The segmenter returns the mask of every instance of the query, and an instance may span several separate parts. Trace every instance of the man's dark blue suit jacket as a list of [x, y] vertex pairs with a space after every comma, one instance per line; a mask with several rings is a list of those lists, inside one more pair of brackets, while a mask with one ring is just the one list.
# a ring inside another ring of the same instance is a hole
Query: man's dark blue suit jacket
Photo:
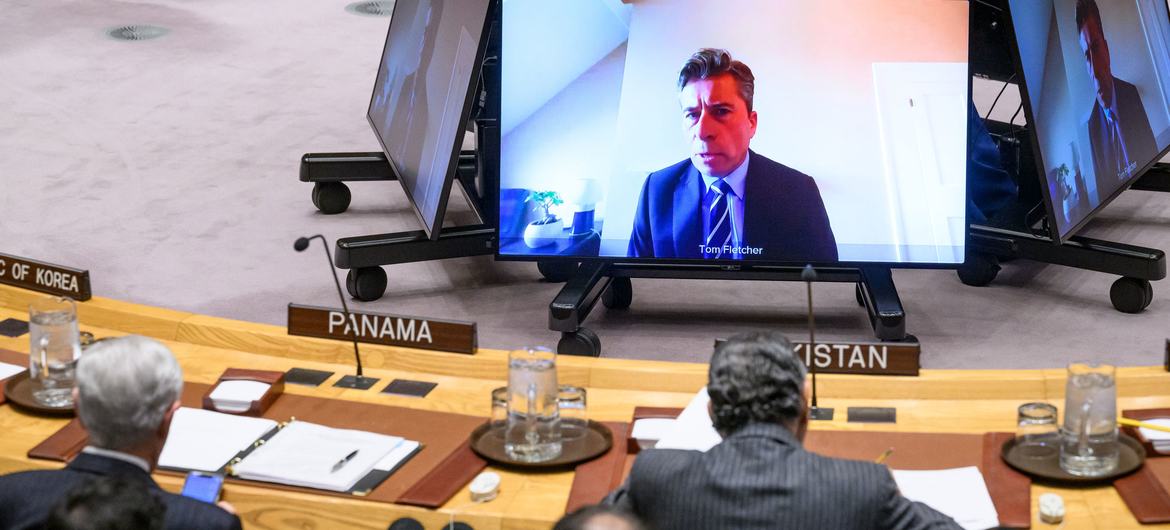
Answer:
[[[838, 261], [836, 243], [824, 205], [815, 181], [804, 174], [749, 150], [750, 156], [744, 194], [744, 242], [746, 246], [763, 248], [762, 254], [743, 256], [747, 260], [823, 263]], [[689, 159], [650, 174], [642, 189], [628, 251], [630, 257], [704, 259], [699, 247], [703, 241], [702, 196], [705, 191], [702, 176]]]
[[11, 530], [39, 529], [54, 507], [66, 497], [71, 490], [98, 476], [118, 476], [124, 479], [142, 481], [149, 491], [161, 498], [166, 507], [165, 528], [169, 530], [240, 530], [241, 523], [238, 517], [210, 504], [166, 492], [157, 485], [148, 473], [132, 464], [115, 459], [82, 453], [63, 469], [20, 472], [0, 477], [0, 529]]

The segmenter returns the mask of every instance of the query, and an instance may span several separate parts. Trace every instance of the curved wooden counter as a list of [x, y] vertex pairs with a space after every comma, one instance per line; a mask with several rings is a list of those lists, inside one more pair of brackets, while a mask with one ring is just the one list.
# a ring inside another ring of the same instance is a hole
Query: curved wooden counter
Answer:
[[[289, 336], [283, 327], [235, 321], [93, 297], [78, 306], [81, 328], [100, 337], [135, 333], [162, 339], [176, 353], [188, 381], [211, 384], [227, 366], [282, 370], [298, 366], [337, 372], [317, 389], [288, 385], [285, 392], [488, 417], [491, 389], [506, 384], [506, 351], [482, 349], [473, 356], [370, 345], [361, 346], [367, 373], [385, 380], [369, 392], [331, 387], [334, 380], [351, 371], [352, 348], [348, 343]], [[920, 377], [819, 375], [821, 404], [839, 409], [834, 422], [816, 422], [814, 429], [980, 433], [990, 431], [1014, 431], [1016, 406], [1028, 401], [1047, 401], [1063, 406], [1064, 369], [1041, 370], [923, 370]], [[454, 514], [477, 529], [509, 529], [548, 528], [563, 514], [573, 476], [571, 472], [525, 474], [494, 468], [503, 478], [500, 497], [486, 504], [471, 504], [466, 487], [437, 512], [411, 507], [229, 484], [224, 497], [236, 506], [247, 528], [384, 528], [397, 517], [411, 516], [430, 528], [442, 528]], [[589, 387], [589, 416], [604, 421], [628, 421], [635, 406], [683, 407], [706, 380], [705, 364], [560, 357], [557, 374], [562, 382]], [[1033, 486], [1033, 528], [1048, 527], [1036, 519], [1035, 497], [1051, 490], [1064, 496], [1068, 513], [1064, 528], [1141, 528], [1112, 487], [1069, 489]], [[26, 459], [27, 451], [63, 425], [65, 420], [36, 417], [0, 405], [0, 473], [26, 469], [55, 467], [53, 463]], [[1170, 407], [1170, 375], [1159, 366], [1118, 369], [1119, 408]], [[849, 406], [897, 406], [897, 425], [847, 424], [844, 411]], [[28, 302], [43, 295], [0, 285], [0, 318], [27, 318]], [[392, 377], [433, 381], [439, 385], [424, 399], [382, 394], [378, 392]], [[15, 338], [0, 337], [0, 348], [28, 352], [28, 335]], [[165, 488], [177, 492], [181, 481], [168, 475], [156, 477]]]

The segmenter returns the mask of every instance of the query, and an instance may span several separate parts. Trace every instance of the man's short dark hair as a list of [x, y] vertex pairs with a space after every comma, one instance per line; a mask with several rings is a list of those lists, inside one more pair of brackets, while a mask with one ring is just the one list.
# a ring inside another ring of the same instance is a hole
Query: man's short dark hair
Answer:
[[615, 506], [598, 504], [583, 507], [561, 518], [552, 529], [555, 530], [584, 530], [593, 518], [604, 515], [609, 515], [619, 519], [626, 524], [626, 527], [632, 530], [643, 530], [643, 526], [636, 516], [625, 510]]
[[148, 530], [159, 530], [164, 529], [166, 506], [143, 482], [114, 477], [97, 477], [75, 488], [52, 510], [43, 527], [48, 530], [120, 530], [125, 529]]
[[1097, 4], [1095, 0], [1077, 0], [1075, 8], [1075, 18], [1078, 31], [1082, 30], [1090, 19], [1096, 20], [1099, 28], [1103, 29], [1100, 12]]
[[774, 332], [755, 332], [733, 336], [717, 347], [711, 359], [709, 369], [708, 392], [712, 407], [714, 425], [717, 431], [726, 436], [751, 423], [787, 424], [799, 418], [805, 406], [802, 396], [803, 385], [807, 369], [795, 354], [792, 344], [782, 334]]
[[721, 49], [703, 48], [691, 56], [683, 66], [679, 74], [678, 87], [680, 91], [690, 82], [697, 79], [705, 79], [724, 74], [730, 74], [737, 83], [740, 96], [744, 100], [748, 112], [752, 112], [754, 95], [754, 76], [750, 68], [744, 63], [733, 59], [727, 50]]

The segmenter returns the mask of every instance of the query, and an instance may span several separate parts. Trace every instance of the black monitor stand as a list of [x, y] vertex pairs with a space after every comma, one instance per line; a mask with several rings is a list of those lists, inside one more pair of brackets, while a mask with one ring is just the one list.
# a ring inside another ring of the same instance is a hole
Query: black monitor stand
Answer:
[[[999, 215], [994, 223], [969, 226], [969, 252], [966, 265], [958, 270], [959, 277], [965, 285], [984, 286], [992, 282], [1000, 270], [999, 262], [1018, 258], [1065, 266], [1122, 276], [1112, 284], [1109, 295], [1112, 305], [1119, 311], [1126, 313], [1140, 313], [1151, 303], [1153, 295], [1151, 282], [1166, 278], [1165, 253], [1161, 250], [1073, 235], [1065, 244], [1056, 245], [1046, 233], [1033, 233], [1025, 213], [1017, 211], [1015, 215]], [[1159, 164], [1136, 181], [1130, 189], [1170, 192], [1170, 167]]]
[[[383, 296], [387, 285], [387, 274], [381, 266], [471, 256], [494, 254], [498, 235], [494, 223], [482, 222], [472, 225], [443, 228], [437, 240], [431, 240], [423, 230], [340, 238], [336, 241], [335, 266], [347, 270], [346, 287], [352, 297], [363, 301], [373, 301]], [[380, 152], [360, 153], [308, 153], [301, 158], [300, 181], [314, 183], [312, 195], [314, 205], [323, 213], [334, 214], [344, 212], [350, 202], [350, 191], [343, 182], [396, 180], [385, 155]], [[460, 153], [456, 180], [466, 197], [480, 197], [476, 190], [477, 156], [472, 150]], [[485, 211], [492, 204], [481, 204], [480, 211]]]
[[[549, 329], [561, 333], [557, 351], [562, 354], [598, 357], [601, 352], [600, 340], [594, 332], [581, 326], [599, 299], [609, 309], [626, 309], [631, 305], [633, 294], [631, 278], [752, 280], [775, 281], [801, 281], [801, 267], [676, 265], [656, 265], [594, 261], [586, 261], [579, 266], [549, 306]], [[856, 283], [855, 293], [858, 304], [866, 308], [876, 337], [884, 341], [918, 341], [915, 337], [905, 332], [905, 313], [888, 267], [851, 268], [819, 267], [816, 281]]]

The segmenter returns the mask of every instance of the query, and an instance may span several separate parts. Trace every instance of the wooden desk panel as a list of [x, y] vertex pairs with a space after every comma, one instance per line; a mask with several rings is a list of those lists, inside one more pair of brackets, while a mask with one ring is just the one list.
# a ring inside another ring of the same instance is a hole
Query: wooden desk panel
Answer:
[[[483, 416], [490, 414], [490, 390], [505, 383], [506, 352], [484, 349], [472, 356], [363, 345], [368, 374], [383, 379], [372, 391], [332, 388], [332, 383], [350, 371], [351, 348], [345, 343], [287, 336], [280, 327], [226, 320], [95, 298], [79, 305], [82, 328], [100, 337], [136, 333], [158, 337], [174, 350], [188, 381], [212, 384], [227, 366], [285, 371], [294, 366], [335, 371], [335, 375], [317, 389], [288, 384], [285, 393], [318, 396]], [[973, 433], [1014, 430], [1016, 406], [1027, 401], [1044, 401], [1063, 406], [1064, 370], [925, 370], [917, 379], [832, 375], [820, 376], [822, 404], [839, 410], [835, 421], [814, 423], [814, 429]], [[466, 487], [439, 511], [299, 493], [274, 493], [268, 489], [229, 484], [224, 496], [238, 508], [247, 528], [382, 528], [401, 515], [417, 518], [428, 528], [442, 528], [453, 513], [478, 529], [548, 529], [562, 514], [574, 474], [570, 472], [525, 474], [493, 467], [503, 477], [500, 497], [487, 504], [471, 504]], [[635, 406], [684, 407], [706, 380], [705, 364], [561, 357], [562, 381], [587, 385], [590, 417], [604, 421], [628, 421]], [[1107, 529], [1144, 528], [1136, 522], [1112, 487], [1069, 489], [1035, 485], [1032, 489], [1033, 507], [1040, 494], [1052, 491], [1064, 496], [1068, 515], [1064, 529]], [[57, 466], [25, 458], [27, 450], [64, 425], [64, 420], [28, 416], [8, 406], [0, 406], [0, 473]], [[1119, 368], [1118, 379], [1120, 408], [1170, 407], [1170, 376], [1159, 367]], [[846, 406], [897, 406], [899, 423], [892, 425], [845, 423]], [[0, 285], [0, 318], [27, 318], [27, 302], [39, 295]], [[425, 399], [377, 393], [394, 378], [417, 379], [439, 383]], [[28, 335], [15, 338], [0, 337], [0, 347], [27, 353]], [[178, 478], [159, 476], [159, 483], [175, 492], [182, 486]], [[1035, 519], [1034, 528], [1050, 528]]]

